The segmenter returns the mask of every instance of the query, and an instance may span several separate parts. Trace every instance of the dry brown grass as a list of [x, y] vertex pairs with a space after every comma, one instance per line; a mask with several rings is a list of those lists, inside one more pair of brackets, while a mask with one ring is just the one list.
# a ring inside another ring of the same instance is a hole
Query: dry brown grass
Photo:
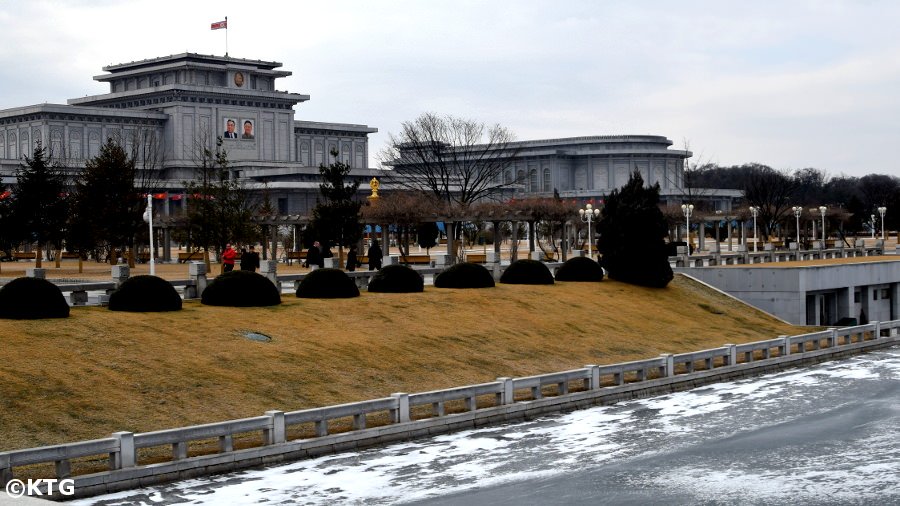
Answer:
[[[0, 321], [0, 450], [28, 447], [101, 437], [122, 429], [139, 432], [259, 415], [269, 409], [293, 410], [386, 396], [395, 391], [415, 392], [490, 381], [499, 376], [522, 376], [656, 356], [660, 353], [689, 351], [803, 332], [678, 275], [666, 290], [644, 289], [606, 280], [601, 283], [560, 283], [548, 286], [504, 285], [482, 290], [444, 290], [428, 287], [420, 294], [366, 294], [354, 299], [320, 300], [285, 297], [282, 306], [266, 308], [222, 308], [187, 302], [181, 312], [149, 314], [111, 312], [99, 307], [75, 308], [68, 320]], [[250, 341], [240, 334], [248, 329], [273, 337], [269, 343]]]
[[841, 258], [819, 259], [799, 261], [775, 262], [756, 264], [726, 265], [721, 267], [736, 268], [742, 267], [761, 268], [778, 268], [801, 267], [808, 267], [834, 265], [883, 262], [900, 261], [900, 255], [882, 255], [880, 256], [857, 257]]

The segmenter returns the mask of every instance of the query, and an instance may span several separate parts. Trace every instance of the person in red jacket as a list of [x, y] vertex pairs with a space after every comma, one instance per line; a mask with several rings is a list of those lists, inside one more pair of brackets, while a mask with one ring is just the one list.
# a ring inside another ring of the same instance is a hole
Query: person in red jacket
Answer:
[[236, 251], [231, 247], [233, 246], [229, 243], [225, 245], [225, 249], [222, 254], [223, 272], [229, 272], [233, 270], [235, 265]]

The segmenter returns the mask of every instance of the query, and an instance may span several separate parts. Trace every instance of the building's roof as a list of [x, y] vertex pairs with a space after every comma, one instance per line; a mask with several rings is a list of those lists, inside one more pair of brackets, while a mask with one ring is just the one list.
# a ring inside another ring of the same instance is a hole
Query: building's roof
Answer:
[[229, 65], [244, 65], [253, 67], [260, 70], [271, 70], [281, 67], [283, 63], [272, 61], [268, 61], [237, 58], [226, 56], [204, 55], [186, 52], [179, 54], [141, 60], [118, 64], [113, 64], [103, 67], [103, 71], [114, 73], [120, 72], [126, 70], [138, 69], [150, 67], [154, 67], [175, 62], [187, 62], [203, 64], [210, 64], [218, 66]]
[[[11, 119], [35, 117], [43, 119], [48, 115], [64, 116], [68, 118], [72, 116], [100, 116], [111, 119], [139, 119], [164, 121], [169, 119], [169, 115], [158, 112], [154, 112], [137, 109], [116, 109], [45, 103], [8, 109], [0, 110], [0, 120]], [[89, 121], [94, 120], [85, 118]]]

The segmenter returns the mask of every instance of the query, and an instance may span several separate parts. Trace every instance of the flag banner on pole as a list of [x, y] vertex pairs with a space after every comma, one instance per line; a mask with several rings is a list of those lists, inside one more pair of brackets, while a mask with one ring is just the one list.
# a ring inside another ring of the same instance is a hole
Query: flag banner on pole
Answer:
[[217, 22], [211, 23], [211, 30], [223, 29], [227, 29], [227, 18], [226, 20]]

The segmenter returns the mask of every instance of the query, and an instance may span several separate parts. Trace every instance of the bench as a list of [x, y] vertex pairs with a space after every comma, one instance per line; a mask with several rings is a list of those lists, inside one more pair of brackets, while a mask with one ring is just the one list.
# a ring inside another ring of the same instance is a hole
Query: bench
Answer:
[[[203, 254], [200, 250], [195, 252], [178, 252], [178, 259], [179, 263], [184, 263], [193, 260], [203, 260]], [[148, 258], [149, 261], [149, 255]]]
[[286, 258], [290, 260], [305, 260], [307, 255], [307, 250], [301, 251], [287, 251]]
[[431, 265], [431, 259], [429, 255], [414, 255], [402, 256], [402, 254], [399, 258], [399, 262], [402, 264], [429, 265]]
[[20, 259], [29, 260], [35, 260], [35, 251], [29, 252], [23, 252], [15, 251], [12, 256], [16, 260], [22, 260]]
[[466, 253], [466, 262], [473, 263], [486, 263], [486, 254], [482, 253]]

